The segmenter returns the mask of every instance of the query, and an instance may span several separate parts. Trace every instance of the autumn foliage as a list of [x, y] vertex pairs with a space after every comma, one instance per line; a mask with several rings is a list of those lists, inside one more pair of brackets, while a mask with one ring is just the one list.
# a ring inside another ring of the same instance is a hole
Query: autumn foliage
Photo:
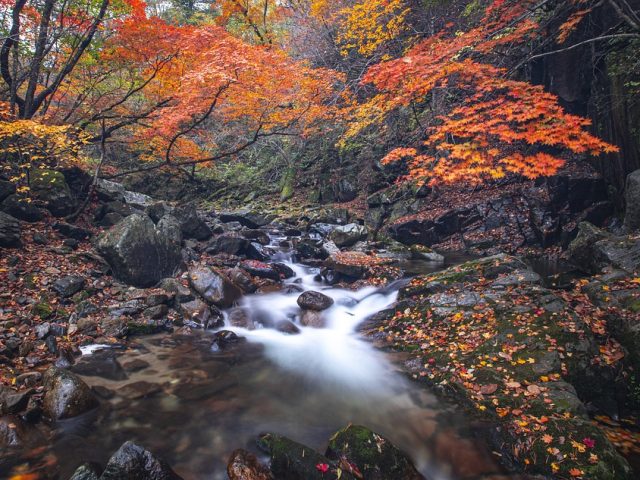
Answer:
[[[564, 111], [557, 98], [538, 87], [517, 78], [497, 61], [542, 34], [535, 1], [491, 0], [480, 18], [463, 29], [451, 23], [433, 36], [420, 33], [409, 23], [415, 10], [405, 0], [272, 2], [267, 0], [228, 0], [216, 3], [214, 21], [189, 24], [173, 23], [151, 15], [140, 0], [85, 5], [49, 0], [43, 3], [20, 0], [0, 4], [13, 33], [5, 40], [0, 61], [9, 96], [9, 108], [16, 118], [51, 126], [68, 127], [90, 142], [116, 142], [124, 144], [133, 157], [149, 167], [199, 165], [206, 167], [223, 158], [233, 158], [266, 137], [291, 135], [303, 139], [339, 124], [346, 132], [342, 144], [368, 127], [381, 125], [396, 112], [416, 107], [429, 113], [418, 141], [390, 150], [383, 163], [405, 162], [409, 179], [424, 183], [482, 182], [516, 174], [529, 178], [555, 174], [569, 154], [594, 155], [617, 150], [588, 132], [589, 121]], [[364, 61], [358, 81], [328, 66], [322, 68], [287, 50], [287, 37], [306, 28], [328, 29], [339, 57]], [[555, 41], [564, 42], [591, 11], [590, 2], [569, 1], [571, 12], [556, 32]], [[23, 72], [12, 76], [10, 65], [23, 65]], [[388, 59], [404, 45], [409, 45], [400, 58]], [[29, 48], [15, 49], [15, 37]]]
[[429, 99], [436, 95], [454, 97], [442, 113], [436, 112], [434, 124], [425, 129], [425, 136], [419, 145], [394, 149], [383, 159], [384, 164], [407, 159], [408, 178], [424, 183], [479, 182], [501, 178], [510, 173], [520, 174], [527, 178], [552, 175], [564, 164], [563, 153], [596, 155], [618, 150], [588, 133], [589, 120], [565, 112], [554, 95], [545, 92], [542, 87], [509, 78], [507, 69], [493, 66], [491, 59], [500, 49], [524, 42], [537, 32], [538, 26], [528, 13], [529, 2], [511, 2], [500, 0], [491, 3], [478, 27], [465, 32], [454, 31], [450, 28], [421, 41], [401, 58], [371, 66], [361, 81], [374, 86], [378, 94], [355, 108], [347, 136], [353, 136], [368, 126], [382, 123], [392, 112]]

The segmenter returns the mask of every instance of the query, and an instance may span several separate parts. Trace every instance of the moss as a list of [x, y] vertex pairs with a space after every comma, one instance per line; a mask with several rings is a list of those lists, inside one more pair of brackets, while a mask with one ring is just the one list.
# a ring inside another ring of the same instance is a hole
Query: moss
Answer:
[[53, 307], [48, 303], [42, 300], [41, 302], [34, 304], [32, 308], [32, 313], [37, 316], [44, 320], [49, 318], [53, 315], [54, 311]]
[[395, 478], [409, 480], [417, 480], [422, 478], [406, 455], [395, 447], [389, 440], [373, 432], [365, 427], [355, 425], [351, 425], [339, 431], [330, 439], [326, 457], [336, 461], [345, 456], [348, 461], [355, 464], [366, 478], [373, 480], [379, 480]]

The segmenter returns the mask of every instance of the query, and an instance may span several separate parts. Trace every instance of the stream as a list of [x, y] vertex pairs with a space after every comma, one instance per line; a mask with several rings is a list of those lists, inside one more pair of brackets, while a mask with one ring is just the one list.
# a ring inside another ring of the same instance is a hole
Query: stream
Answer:
[[[233, 450], [243, 447], [256, 453], [255, 441], [257, 434], [273, 431], [323, 452], [332, 433], [350, 423], [361, 424], [385, 436], [411, 455], [418, 469], [430, 480], [471, 479], [501, 472], [488, 448], [471, 434], [474, 426], [462, 413], [409, 380], [400, 372], [396, 356], [380, 351], [360, 336], [357, 327], [372, 315], [394, 304], [402, 281], [385, 288], [368, 287], [355, 291], [332, 287], [320, 282], [318, 270], [294, 262], [293, 253], [278, 246], [283, 238], [273, 237], [272, 261], [284, 262], [296, 272], [281, 291], [245, 296], [236, 308], [242, 309], [256, 325], [273, 325], [286, 319], [296, 323], [301, 333], [290, 335], [267, 327], [249, 330], [228, 325], [224, 327], [247, 340], [222, 350], [213, 341], [214, 332], [195, 331], [192, 335], [161, 335], [134, 338], [125, 349], [86, 346], [74, 370], [105, 399], [101, 408], [87, 416], [60, 422], [51, 450], [59, 469], [59, 478], [67, 479], [82, 462], [95, 462], [104, 465], [111, 454], [126, 440], [133, 440], [166, 460], [184, 479], [226, 479], [226, 461]], [[333, 306], [323, 312], [326, 329], [300, 326], [297, 298], [305, 290], [320, 291], [334, 300]], [[414, 272], [442, 270], [442, 265], [425, 262], [412, 264]]]

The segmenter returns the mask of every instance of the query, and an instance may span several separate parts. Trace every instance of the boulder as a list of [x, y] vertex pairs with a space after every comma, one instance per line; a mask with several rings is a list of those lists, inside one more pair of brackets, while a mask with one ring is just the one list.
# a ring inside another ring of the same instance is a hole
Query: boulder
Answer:
[[240, 344], [246, 342], [246, 338], [238, 336], [237, 334], [231, 331], [226, 330], [222, 330], [214, 334], [214, 340], [211, 346], [211, 350], [217, 352], [226, 349], [235, 345]]
[[159, 288], [170, 294], [173, 298], [175, 306], [177, 305], [195, 300], [195, 297], [190, 290], [176, 279], [174, 278], [165, 278], [158, 283], [157, 288]]
[[94, 221], [96, 221], [98, 225], [105, 226], [111, 226], [118, 222], [112, 223], [116, 219], [120, 220], [137, 212], [131, 206], [119, 200], [104, 203], [96, 212], [94, 216]]
[[325, 310], [329, 308], [334, 304], [334, 300], [330, 297], [319, 292], [313, 291], [307, 291], [300, 295], [297, 300], [298, 305], [303, 309], [308, 310], [320, 311]]
[[609, 235], [606, 232], [587, 222], [581, 222], [578, 227], [578, 233], [575, 239], [569, 246], [567, 254], [570, 262], [582, 270], [589, 273], [594, 273], [598, 270], [594, 262], [594, 249], [597, 242], [604, 239]]
[[[268, 433], [260, 437], [258, 443], [259, 447], [269, 453], [271, 458], [271, 473], [279, 480], [324, 480], [335, 477], [337, 465], [326, 457], [318, 453], [311, 448], [279, 435]], [[340, 478], [342, 480], [352, 480], [356, 478], [349, 472], [343, 469]], [[326, 472], [321, 471], [317, 466], [325, 466]], [[388, 479], [399, 479], [403, 477], [388, 477]]]
[[49, 169], [37, 169], [31, 172], [30, 182], [30, 186], [33, 197], [43, 202], [46, 208], [56, 217], [62, 217], [74, 213], [77, 207], [77, 203], [67, 183], [63, 173]]
[[349, 464], [354, 464], [366, 479], [375, 480], [401, 479], [406, 480], [424, 480], [423, 476], [417, 471], [410, 458], [396, 447], [387, 439], [362, 426], [351, 425], [337, 432], [330, 440], [326, 455], [329, 459], [337, 462], [344, 458]]
[[54, 283], [52, 287], [55, 292], [62, 297], [66, 298], [71, 296], [80, 291], [84, 288], [85, 283], [85, 279], [83, 277], [72, 275], [59, 279]]
[[271, 264], [274, 269], [278, 272], [281, 278], [288, 279], [296, 276], [296, 274], [292, 268], [287, 265], [283, 263], [276, 262]]
[[292, 322], [288, 320], [282, 320], [275, 325], [275, 329], [279, 332], [291, 335], [298, 334], [301, 332], [297, 325]]
[[21, 231], [20, 222], [13, 217], [3, 212], [0, 212], [0, 247], [19, 247], [21, 244]]
[[232, 282], [237, 285], [246, 293], [254, 293], [257, 289], [257, 285], [253, 283], [253, 281], [249, 275], [243, 270], [237, 267], [229, 271], [229, 277]]
[[257, 242], [250, 242], [246, 250], [246, 254], [247, 258], [260, 261], [262, 262], [268, 260], [269, 256], [266, 250], [263, 245]]
[[233, 452], [230, 457], [227, 466], [227, 473], [230, 480], [272, 480], [273, 478], [269, 469], [260, 463], [255, 455], [245, 450], [239, 449]]
[[71, 238], [80, 241], [86, 240], [92, 236], [91, 231], [74, 225], [63, 222], [57, 222], [53, 224], [54, 230], [58, 231], [62, 235], [68, 238]]
[[640, 229], [640, 170], [637, 170], [627, 176], [625, 198], [626, 196], [626, 206], [624, 222], [624, 226], [626, 230], [632, 232]]
[[180, 249], [166, 233], [156, 227], [147, 215], [134, 214], [126, 218], [101, 236], [98, 241], [98, 249], [112, 269], [115, 276], [122, 281], [138, 287], [148, 287], [154, 285], [160, 280], [173, 274], [178, 268], [181, 262], [181, 254]]
[[640, 269], [640, 239], [635, 236], [613, 236], [602, 230], [586, 222], [581, 222], [579, 226], [579, 231], [577, 237], [570, 245], [568, 251], [568, 258], [575, 266], [588, 273], [596, 273], [606, 267], [612, 267], [632, 273]]
[[216, 254], [224, 253], [232, 255], [238, 255], [243, 254], [249, 245], [250, 241], [237, 235], [229, 234], [223, 234], [212, 240], [207, 248], [207, 253]]
[[242, 236], [247, 239], [255, 241], [263, 245], [268, 245], [271, 241], [269, 235], [265, 231], [257, 229], [246, 229], [241, 232]]
[[146, 207], [145, 212], [154, 222], [154, 223], [158, 223], [162, 217], [168, 214], [172, 214], [172, 208], [166, 203], [161, 201], [152, 204]]
[[32, 203], [29, 202], [25, 199], [23, 199], [14, 194], [7, 197], [0, 205], [0, 210], [13, 217], [28, 222], [36, 222], [42, 220], [44, 216], [43, 210], [37, 207]]
[[156, 226], [157, 230], [174, 245], [179, 248], [182, 244], [183, 239], [183, 235], [180, 223], [177, 218], [171, 215], [164, 215], [158, 222]]
[[109, 460], [100, 478], [102, 480], [181, 480], [181, 477], [176, 474], [165, 462], [140, 446], [128, 441], [121, 446], [119, 450], [114, 453]]
[[208, 328], [214, 328], [222, 326], [224, 323], [223, 315], [216, 307], [208, 304], [199, 299], [186, 302], [177, 305], [178, 310], [183, 316], [185, 323], [192, 327], [207, 329]]
[[197, 240], [208, 240], [212, 235], [211, 229], [201, 217], [193, 204], [189, 203], [177, 207], [173, 210], [173, 214], [178, 220], [183, 234], [185, 238], [191, 238]]
[[44, 384], [46, 392], [43, 401], [43, 406], [44, 414], [52, 420], [59, 420], [67, 418], [75, 417], [95, 408], [98, 404], [97, 400], [88, 385], [76, 375], [68, 371], [59, 369], [55, 367], [51, 367], [44, 375]]
[[97, 185], [96, 192], [99, 198], [104, 201], [123, 201], [135, 207], [143, 209], [154, 203], [153, 199], [147, 195], [141, 193], [129, 191], [121, 184], [103, 179], [99, 179]]
[[262, 278], [270, 279], [276, 281], [280, 281], [280, 275], [278, 271], [271, 265], [257, 260], [245, 260], [240, 263], [241, 268], [248, 272], [250, 275]]
[[243, 211], [231, 212], [224, 212], [219, 215], [220, 220], [225, 223], [238, 222], [243, 226], [252, 229], [257, 229], [268, 224], [273, 220], [273, 216], [260, 214], [260, 213], [247, 210], [241, 210]]
[[242, 291], [225, 275], [219, 271], [208, 267], [197, 267], [190, 270], [188, 274], [189, 281], [193, 289], [206, 301], [221, 308], [230, 308], [242, 295]]
[[7, 180], [0, 179], [0, 202], [4, 201], [8, 196], [15, 194], [16, 190], [15, 184]]
[[77, 468], [69, 480], [99, 480], [99, 475], [96, 471], [90, 464], [84, 464]]
[[368, 232], [365, 226], [354, 223], [337, 227], [330, 233], [329, 237], [339, 248], [352, 246], [358, 242], [367, 238]]

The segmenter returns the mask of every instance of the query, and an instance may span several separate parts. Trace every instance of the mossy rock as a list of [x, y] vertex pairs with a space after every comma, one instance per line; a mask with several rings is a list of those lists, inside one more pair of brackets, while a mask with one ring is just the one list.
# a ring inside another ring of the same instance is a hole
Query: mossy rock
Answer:
[[54, 310], [50, 304], [46, 302], [42, 301], [41, 302], [34, 304], [32, 308], [32, 312], [34, 316], [38, 316], [44, 320], [49, 318], [54, 314]]
[[[269, 433], [261, 436], [258, 442], [259, 447], [269, 453], [271, 457], [271, 470], [275, 478], [279, 480], [338, 480], [355, 480], [355, 477], [348, 472], [341, 470], [336, 464], [314, 450], [306, 446], [279, 435]], [[327, 472], [322, 472], [318, 466], [327, 466]]]
[[70, 214], [74, 212], [77, 205], [63, 174], [54, 170], [48, 169], [36, 169], [31, 173], [30, 182], [30, 187], [34, 197], [46, 203], [46, 208], [55, 216], [62, 217]]
[[365, 478], [369, 480], [386, 480], [394, 478], [408, 480], [423, 480], [424, 478], [416, 469], [409, 457], [401, 451], [389, 440], [362, 426], [350, 425], [335, 434], [330, 440], [326, 455], [330, 460], [339, 461], [344, 457], [358, 468]]

